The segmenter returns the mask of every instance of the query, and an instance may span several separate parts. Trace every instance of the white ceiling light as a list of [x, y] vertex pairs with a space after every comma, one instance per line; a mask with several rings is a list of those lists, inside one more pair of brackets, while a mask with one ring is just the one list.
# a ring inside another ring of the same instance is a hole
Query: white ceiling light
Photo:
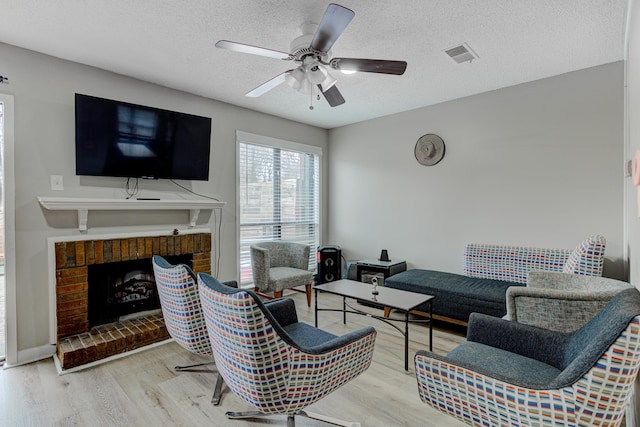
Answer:
[[310, 94], [314, 88], [320, 85], [323, 93], [336, 84], [337, 80], [327, 71], [326, 67], [318, 62], [313, 57], [309, 56], [303, 59], [303, 65], [285, 75], [285, 80], [289, 86], [298, 91], [305, 94]]

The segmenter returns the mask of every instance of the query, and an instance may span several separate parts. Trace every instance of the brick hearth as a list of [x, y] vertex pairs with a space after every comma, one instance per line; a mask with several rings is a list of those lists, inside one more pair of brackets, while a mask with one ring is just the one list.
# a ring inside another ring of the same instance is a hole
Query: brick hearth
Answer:
[[192, 255], [192, 265], [194, 272], [211, 273], [211, 233], [198, 233], [174, 236], [157, 236], [94, 240], [83, 240], [55, 243], [57, 350], [57, 355], [63, 369], [69, 369], [128, 351], [169, 338], [163, 319], [161, 314], [89, 328], [88, 305], [88, 265], [145, 259], [149, 259], [154, 255], [168, 256], [177, 255]]

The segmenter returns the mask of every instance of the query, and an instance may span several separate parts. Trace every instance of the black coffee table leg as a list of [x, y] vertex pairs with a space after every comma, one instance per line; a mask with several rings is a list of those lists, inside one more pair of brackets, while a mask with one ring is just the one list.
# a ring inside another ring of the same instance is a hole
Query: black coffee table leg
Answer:
[[343, 297], [343, 324], [347, 325], [346, 324], [346, 297]]
[[432, 314], [432, 301], [429, 301], [429, 351], [433, 351], [432, 344], [433, 344], [432, 331], [432, 325], [433, 321]]
[[317, 329], [318, 325], [318, 290], [316, 289], [314, 290], [315, 296], [315, 326]]
[[405, 313], [405, 353], [405, 371], [408, 371], [408, 360], [409, 338], [409, 313], [407, 310]]

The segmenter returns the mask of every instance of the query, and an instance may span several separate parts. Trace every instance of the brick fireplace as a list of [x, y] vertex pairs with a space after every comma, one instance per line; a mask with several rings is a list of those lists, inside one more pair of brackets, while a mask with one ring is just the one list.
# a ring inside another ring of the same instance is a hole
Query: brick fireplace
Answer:
[[66, 241], [58, 241], [53, 244], [55, 269], [56, 354], [62, 369], [70, 369], [165, 340], [169, 338], [161, 313], [152, 313], [138, 318], [89, 327], [89, 267], [98, 264], [118, 263], [133, 260], [149, 260], [150, 265], [152, 255], [171, 256], [186, 255], [190, 257], [194, 272], [211, 273], [211, 234], [206, 231], [186, 234], [174, 235], [159, 235], [110, 238], [88, 238], [84, 240]]

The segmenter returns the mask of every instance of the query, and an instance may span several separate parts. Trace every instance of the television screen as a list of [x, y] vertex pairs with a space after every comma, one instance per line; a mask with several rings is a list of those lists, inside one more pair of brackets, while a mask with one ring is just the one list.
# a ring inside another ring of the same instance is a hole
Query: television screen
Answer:
[[211, 124], [210, 118], [84, 95], [75, 94], [76, 169], [76, 175], [180, 179], [187, 180], [208, 180], [209, 168]]

